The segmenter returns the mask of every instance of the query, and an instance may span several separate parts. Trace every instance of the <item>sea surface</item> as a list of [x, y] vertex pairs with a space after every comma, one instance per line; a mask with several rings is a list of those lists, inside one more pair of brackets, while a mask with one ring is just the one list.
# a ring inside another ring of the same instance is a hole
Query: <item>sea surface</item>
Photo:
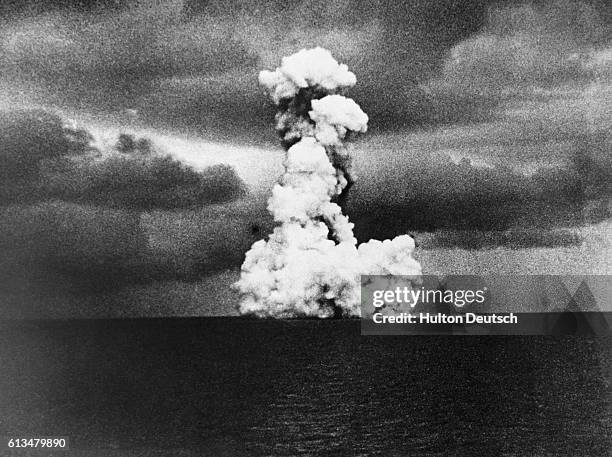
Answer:
[[[575, 337], [361, 336], [359, 321], [266, 321], [236, 318], [170, 318], [154, 319], [35, 321], [5, 321], [0, 323], [0, 436], [68, 436], [71, 449], [43, 455], [80, 456], [489, 456], [612, 456], [612, 339]], [[41, 452], [2, 452], [6, 455], [37, 455]]]

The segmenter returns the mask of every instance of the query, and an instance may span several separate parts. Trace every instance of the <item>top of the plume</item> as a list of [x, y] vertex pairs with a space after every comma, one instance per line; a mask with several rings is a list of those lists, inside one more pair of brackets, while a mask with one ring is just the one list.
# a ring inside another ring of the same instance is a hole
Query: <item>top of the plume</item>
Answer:
[[355, 86], [356, 80], [354, 73], [350, 72], [345, 64], [339, 64], [333, 57], [329, 51], [320, 47], [309, 49], [304, 49], [290, 56], [283, 58], [281, 66], [274, 71], [263, 70], [259, 75], [259, 83], [266, 87], [274, 102], [278, 104], [280, 100], [294, 97], [302, 87], [320, 87], [332, 93], [341, 88]]

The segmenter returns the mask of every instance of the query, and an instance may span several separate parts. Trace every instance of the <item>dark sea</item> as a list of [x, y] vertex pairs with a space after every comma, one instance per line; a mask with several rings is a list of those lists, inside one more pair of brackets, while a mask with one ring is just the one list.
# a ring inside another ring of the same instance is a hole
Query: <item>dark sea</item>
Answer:
[[69, 436], [71, 450], [52, 453], [1, 451], [6, 455], [118, 456], [471, 456], [612, 456], [612, 339], [575, 337], [360, 336], [360, 321], [267, 321], [233, 318], [160, 319], [0, 322], [0, 436]]

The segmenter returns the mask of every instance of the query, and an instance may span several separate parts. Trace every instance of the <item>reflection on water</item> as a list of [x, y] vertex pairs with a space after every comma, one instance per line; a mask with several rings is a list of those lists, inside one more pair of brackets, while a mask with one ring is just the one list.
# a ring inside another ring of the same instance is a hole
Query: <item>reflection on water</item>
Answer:
[[181, 455], [278, 455], [399, 456], [466, 455], [473, 456], [608, 455], [612, 449], [611, 339], [532, 337], [361, 337], [358, 321], [261, 321], [232, 318], [208, 319], [105, 320], [0, 324], [0, 435], [31, 433], [70, 436], [73, 455], [160, 455], [181, 448]]

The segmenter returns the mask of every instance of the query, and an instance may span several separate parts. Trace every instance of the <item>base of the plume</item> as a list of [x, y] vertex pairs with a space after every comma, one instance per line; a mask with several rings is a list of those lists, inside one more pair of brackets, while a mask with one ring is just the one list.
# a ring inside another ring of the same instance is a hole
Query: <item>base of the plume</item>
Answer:
[[246, 256], [240, 280], [234, 285], [242, 297], [238, 310], [241, 315], [249, 315], [261, 318], [300, 319], [344, 319], [360, 316], [361, 275], [398, 275], [413, 277], [416, 287], [422, 274], [421, 265], [413, 258], [414, 240], [407, 234], [385, 241], [371, 240], [358, 246], [348, 242], [337, 244], [323, 237], [326, 231], [321, 231], [318, 238], [307, 238], [311, 233], [299, 227], [289, 233], [285, 227], [278, 227], [267, 242], [263, 240], [256, 242]]

